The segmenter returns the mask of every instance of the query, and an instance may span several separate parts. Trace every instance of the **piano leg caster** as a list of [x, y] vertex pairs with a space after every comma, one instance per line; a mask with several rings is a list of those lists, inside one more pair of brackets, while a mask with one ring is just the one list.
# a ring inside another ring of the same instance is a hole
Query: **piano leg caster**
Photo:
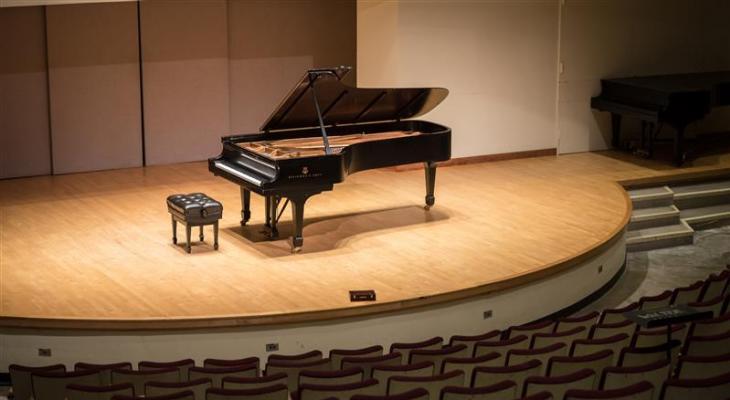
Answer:
[[301, 237], [292, 237], [292, 250], [291, 248], [292, 253], [299, 253], [301, 250], [303, 246], [303, 238]]
[[268, 235], [270, 239], [275, 239], [279, 237], [279, 233], [277, 228], [273, 227], [274, 228], [270, 228], [268, 232]]
[[425, 199], [426, 203], [425, 207], [423, 208], [427, 211], [431, 209], [431, 208], [435, 203], [435, 197], [432, 195], [427, 195]]

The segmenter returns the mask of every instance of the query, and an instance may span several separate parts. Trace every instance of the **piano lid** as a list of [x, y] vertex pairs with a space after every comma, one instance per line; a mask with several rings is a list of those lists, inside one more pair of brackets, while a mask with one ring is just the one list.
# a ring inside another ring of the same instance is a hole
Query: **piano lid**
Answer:
[[308, 70], [261, 127], [261, 131], [271, 131], [315, 127], [319, 125], [312, 95], [312, 85], [309, 74], [316, 76], [314, 87], [325, 126], [370, 122], [399, 120], [412, 118], [425, 114], [437, 106], [448, 94], [448, 90], [443, 88], [389, 88], [385, 89], [369, 88], [356, 88], [345, 85], [340, 80], [352, 68], [344, 67]]

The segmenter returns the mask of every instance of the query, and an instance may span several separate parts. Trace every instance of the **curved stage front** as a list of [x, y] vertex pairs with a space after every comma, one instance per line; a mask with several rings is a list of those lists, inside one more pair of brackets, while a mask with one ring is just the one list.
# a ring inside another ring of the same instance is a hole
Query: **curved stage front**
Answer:
[[[473, 334], [535, 320], [574, 305], [607, 285], [621, 272], [625, 257], [624, 232], [632, 210], [627, 194], [616, 181], [715, 169], [717, 165], [676, 170], [642, 167], [605, 154], [590, 153], [446, 167], [437, 170], [436, 207], [423, 211], [423, 171], [378, 170], [356, 174], [330, 192], [311, 198], [307, 204], [304, 250], [298, 255], [289, 252], [287, 215], [281, 225], [282, 240], [268, 241], [262, 231], [263, 203], [253, 198], [251, 223], [243, 229], [239, 226], [239, 188], [208, 173], [203, 162], [62, 176], [0, 181], [2, 213], [0, 349], [4, 355], [0, 369], [11, 363], [45, 363], [36, 356], [38, 347], [53, 348], [54, 362], [192, 358], [265, 355], [265, 344], [278, 343], [280, 352], [291, 353], [307, 349], [352, 348], [458, 334]], [[195, 244], [191, 255], [171, 242], [170, 221], [163, 201], [168, 194], [202, 191], [224, 203], [219, 252], [207, 242]], [[350, 303], [348, 290], [373, 289], [378, 295], [375, 303]]]

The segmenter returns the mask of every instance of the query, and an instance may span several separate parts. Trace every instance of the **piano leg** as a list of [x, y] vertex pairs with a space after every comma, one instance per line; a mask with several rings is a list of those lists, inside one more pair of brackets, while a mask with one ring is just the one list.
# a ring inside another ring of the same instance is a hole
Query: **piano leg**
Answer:
[[685, 160], [684, 141], [685, 126], [677, 126], [676, 129], [677, 130], [676, 135], [674, 142], [674, 162], [677, 167], [681, 166]]
[[243, 187], [240, 188], [242, 204], [241, 217], [241, 226], [245, 226], [250, 219], [251, 215], [250, 208], [250, 191]]
[[436, 172], [436, 162], [424, 162], [425, 166], [426, 190], [427, 192], [425, 198], [426, 204], [424, 208], [428, 210], [434, 205], [435, 201], [434, 193]]
[[622, 115], [615, 113], [611, 113], [612, 138], [612, 146], [615, 148], [620, 148], [621, 144], [620, 139], [621, 125]]
[[294, 226], [294, 230], [292, 238], [292, 253], [296, 253], [300, 251], [303, 245], [303, 225], [304, 205], [309, 196], [306, 194], [297, 194], [288, 197], [291, 203], [292, 213], [292, 219]]
[[264, 197], [265, 207], [265, 226], [268, 228], [272, 227], [271, 226], [271, 222], [270, 197], [272, 196], [266, 196]]
[[274, 195], [270, 195], [272, 196], [268, 196], [268, 211], [267, 215], [268, 225], [270, 229], [270, 238], [278, 238], [277, 220], [278, 206], [280, 198]]

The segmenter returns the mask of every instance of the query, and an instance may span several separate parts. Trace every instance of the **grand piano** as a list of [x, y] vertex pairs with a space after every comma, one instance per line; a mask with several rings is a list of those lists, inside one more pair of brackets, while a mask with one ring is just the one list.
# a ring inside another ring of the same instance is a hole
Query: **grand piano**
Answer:
[[427, 210], [435, 203], [434, 191], [437, 162], [449, 160], [451, 151], [451, 129], [435, 123], [410, 119], [429, 112], [447, 96], [448, 90], [441, 88], [396, 88], [382, 89], [349, 87], [342, 80], [350, 67], [308, 70], [263, 125], [258, 133], [222, 137], [223, 150], [220, 156], [208, 160], [209, 171], [240, 186], [242, 206], [241, 225], [245, 225], [251, 217], [250, 204], [251, 191], [265, 198], [265, 223], [270, 239], [278, 237], [277, 224], [287, 205], [291, 204], [293, 226], [292, 251], [297, 253], [303, 245], [304, 204], [311, 196], [333, 189], [334, 184], [344, 181], [349, 174], [370, 169], [423, 162], [425, 166], [426, 193], [425, 200]]
[[612, 146], [618, 148], [622, 147], [621, 134], [621, 122], [623, 116], [638, 118], [642, 123], [641, 146], [645, 154], [652, 156], [655, 139], [664, 123], [674, 128], [674, 162], [679, 167], [686, 159], [685, 138], [685, 130], [688, 125], [702, 119], [715, 107], [730, 105], [730, 71], [717, 72], [608, 79], [601, 80], [601, 94], [591, 99], [592, 109], [611, 112], [612, 130]]

